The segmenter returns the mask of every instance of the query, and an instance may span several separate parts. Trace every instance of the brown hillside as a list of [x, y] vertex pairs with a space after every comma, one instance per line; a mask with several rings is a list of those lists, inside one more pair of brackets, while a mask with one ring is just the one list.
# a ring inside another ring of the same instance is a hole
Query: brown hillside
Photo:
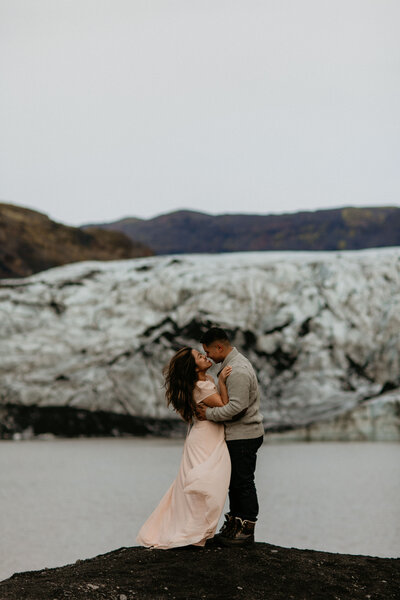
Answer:
[[32, 210], [9, 204], [0, 204], [0, 278], [24, 277], [40, 271], [65, 264], [87, 260], [109, 260], [133, 258], [152, 255], [153, 253], [145, 244], [133, 241], [124, 234], [117, 231], [109, 231], [97, 228], [82, 229], [63, 225], [50, 220], [46, 215]]

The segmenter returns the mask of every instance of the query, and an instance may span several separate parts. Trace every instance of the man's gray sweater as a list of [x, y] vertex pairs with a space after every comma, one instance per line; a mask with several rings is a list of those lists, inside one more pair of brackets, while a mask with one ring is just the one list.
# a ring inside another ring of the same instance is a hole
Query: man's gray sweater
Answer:
[[[238, 352], [234, 347], [225, 359], [220, 367], [221, 370], [228, 365], [232, 367], [232, 371], [226, 381], [229, 398], [229, 403], [223, 407], [207, 408], [206, 413], [206, 419], [217, 422], [224, 422], [225, 426], [225, 430], [226, 440], [250, 439], [259, 437], [264, 434], [263, 420], [260, 410], [260, 397], [258, 383], [256, 375], [252, 366], [248, 359]], [[231, 420], [245, 410], [245, 414], [236, 420]]]

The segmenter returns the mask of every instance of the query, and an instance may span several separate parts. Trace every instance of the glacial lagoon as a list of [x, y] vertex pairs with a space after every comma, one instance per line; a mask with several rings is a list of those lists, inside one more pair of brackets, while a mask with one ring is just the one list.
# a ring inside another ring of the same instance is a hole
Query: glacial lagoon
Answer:
[[[59, 566], [125, 546], [134, 546], [137, 531], [175, 477], [181, 456], [183, 440], [125, 438], [121, 439], [62, 439], [0, 442], [0, 580], [7, 578], [14, 572]], [[256, 533], [257, 540], [288, 547], [308, 548], [334, 552], [392, 557], [400, 555], [400, 445], [389, 443], [293, 443], [289, 444], [264, 444], [259, 453], [257, 480], [261, 511]]]

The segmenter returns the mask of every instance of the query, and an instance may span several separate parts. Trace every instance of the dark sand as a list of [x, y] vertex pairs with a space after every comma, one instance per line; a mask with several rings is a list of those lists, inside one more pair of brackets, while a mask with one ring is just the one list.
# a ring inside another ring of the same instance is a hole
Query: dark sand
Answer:
[[138, 600], [179, 599], [198, 600], [202, 599], [299, 600], [400, 600], [400, 559], [390, 559], [326, 553], [314, 551], [281, 548], [260, 542], [249, 548], [221, 548], [212, 542], [204, 549], [189, 547], [166, 551], [145, 549], [140, 547], [124, 548], [64, 567], [16, 574], [0, 583], [0, 600], [59, 600], [67, 598], [77, 600]]

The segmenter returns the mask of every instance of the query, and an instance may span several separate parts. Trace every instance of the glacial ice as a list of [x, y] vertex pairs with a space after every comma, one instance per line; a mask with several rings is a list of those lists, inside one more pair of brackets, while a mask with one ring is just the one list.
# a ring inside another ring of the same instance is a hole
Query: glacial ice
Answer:
[[[174, 351], [182, 345], [199, 347], [200, 332], [212, 324], [228, 329], [234, 343], [252, 362], [259, 378], [266, 429], [272, 431], [307, 428], [316, 432], [322, 425], [343, 422], [341, 430], [348, 428], [349, 419], [362, 438], [398, 439], [400, 434], [400, 247], [350, 252], [270, 252], [163, 256], [112, 262], [86, 262], [59, 267], [27, 278], [0, 281], [0, 404], [35, 404], [39, 406], [66, 406], [159, 418], [173, 416], [166, 407], [162, 382], [162, 369]], [[377, 431], [374, 414], [382, 425]]]

